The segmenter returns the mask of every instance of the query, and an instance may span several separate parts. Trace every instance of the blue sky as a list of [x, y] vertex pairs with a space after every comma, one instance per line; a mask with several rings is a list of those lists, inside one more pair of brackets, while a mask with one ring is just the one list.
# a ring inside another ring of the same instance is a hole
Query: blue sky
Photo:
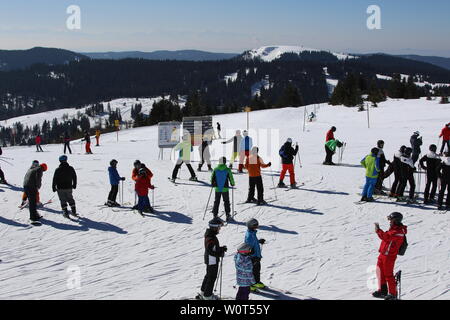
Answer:
[[[450, 0], [421, 1], [417, 0], [316, 0], [312, 1], [294, 0], [230, 0], [226, 1], [206, 0], [130, 0], [126, 1], [86, 0], [0, 0], [0, 49], [23, 49], [35, 46], [59, 47], [81, 52], [92, 51], [125, 51], [136, 50], [149, 51], [163, 49], [196, 49], [220, 52], [238, 52], [266, 45], [302, 45], [314, 48], [347, 52], [372, 52], [432, 54], [450, 57]], [[66, 10], [69, 5], [78, 5], [81, 9], [81, 30], [71, 31], [66, 28], [67, 15]], [[380, 6], [382, 30], [368, 30], [366, 26], [367, 15], [366, 8], [373, 4]]]

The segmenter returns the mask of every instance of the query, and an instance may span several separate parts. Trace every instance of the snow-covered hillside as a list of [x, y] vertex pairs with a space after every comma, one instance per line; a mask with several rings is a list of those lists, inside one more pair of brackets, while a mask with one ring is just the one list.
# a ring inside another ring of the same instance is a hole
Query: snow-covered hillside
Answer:
[[[316, 122], [310, 123], [302, 132], [303, 108], [276, 109], [252, 112], [250, 118], [251, 134], [260, 148], [263, 159], [274, 163], [274, 172], [266, 169], [263, 176], [266, 200], [279, 199], [263, 207], [245, 204], [248, 182], [247, 175], [236, 175], [235, 207], [237, 223], [223, 227], [218, 239], [230, 249], [224, 258], [223, 291], [224, 296], [235, 296], [235, 272], [233, 257], [234, 250], [244, 239], [246, 220], [255, 217], [260, 221], [259, 237], [268, 240], [262, 251], [262, 281], [269, 286], [290, 290], [292, 294], [280, 296], [284, 299], [371, 299], [374, 271], [380, 241], [374, 232], [374, 222], [379, 222], [384, 230], [388, 227], [387, 215], [395, 210], [404, 214], [408, 232], [409, 247], [405, 256], [397, 259], [396, 269], [403, 270], [402, 299], [450, 299], [449, 216], [436, 213], [434, 207], [408, 206], [385, 199], [359, 206], [355, 205], [364, 182], [364, 171], [358, 164], [380, 138], [386, 141], [385, 152], [389, 159], [402, 144], [408, 144], [412, 132], [419, 130], [423, 136], [425, 153], [429, 144], [437, 142], [440, 129], [448, 120], [449, 106], [423, 100], [390, 100], [371, 110], [371, 129], [367, 128], [366, 114], [350, 108], [321, 105]], [[33, 147], [3, 148], [3, 156], [15, 159], [0, 161], [1, 166], [12, 186], [0, 185], [0, 299], [174, 299], [195, 295], [199, 290], [205, 271], [203, 260], [203, 235], [212, 214], [208, 211], [206, 220], [202, 219], [210, 189], [206, 183], [194, 183], [182, 180], [177, 187], [167, 181], [174, 164], [169, 160], [158, 160], [157, 126], [121, 131], [118, 143], [115, 134], [102, 135], [100, 147], [93, 147], [94, 155], [84, 155], [79, 144], [73, 144], [74, 155], [69, 155], [69, 162], [77, 170], [79, 182], [74, 194], [82, 220], [74, 223], [62, 217], [58, 202], [51, 190], [51, 180], [62, 150], [62, 145], [46, 145], [44, 153], [36, 153]], [[157, 214], [143, 217], [130, 211], [99, 207], [105, 202], [109, 189], [107, 168], [112, 158], [118, 159], [119, 173], [127, 178], [124, 185], [124, 203], [134, 203], [133, 187], [130, 178], [133, 161], [139, 158], [153, 171]], [[54, 202], [39, 212], [44, 216], [42, 227], [28, 227], [28, 210], [19, 211], [22, 179], [33, 159], [48, 163], [49, 171], [44, 174], [41, 196], [43, 201], [53, 198]], [[299, 142], [302, 168], [297, 164], [297, 181], [306, 183], [297, 191], [272, 190], [272, 174], [279, 170], [278, 145], [290, 137]], [[325, 133], [333, 124], [337, 127], [336, 137], [348, 143], [342, 166], [333, 167], [323, 166]], [[221, 123], [227, 138], [246, 126], [246, 113], [239, 113], [213, 117]], [[213, 158], [231, 154], [231, 144], [224, 152], [222, 143], [213, 143]], [[82, 288], [74, 289], [72, 279], [79, 274]], [[272, 147], [264, 141], [269, 132], [273, 133]], [[210, 174], [201, 171], [199, 178], [207, 183]], [[184, 166], [180, 175], [184, 180], [189, 175]], [[422, 176], [421, 192], [425, 184]], [[254, 300], [262, 297], [251, 295]]]
[[[288, 53], [295, 53], [299, 54], [303, 52], [318, 52], [322, 50], [309, 48], [301, 46], [265, 46], [259, 48], [248, 51], [244, 56], [248, 59], [254, 59], [258, 58], [266, 62], [270, 62], [274, 60], [279, 59], [283, 54]], [[341, 60], [356, 58], [357, 57], [346, 54], [329, 52]]]

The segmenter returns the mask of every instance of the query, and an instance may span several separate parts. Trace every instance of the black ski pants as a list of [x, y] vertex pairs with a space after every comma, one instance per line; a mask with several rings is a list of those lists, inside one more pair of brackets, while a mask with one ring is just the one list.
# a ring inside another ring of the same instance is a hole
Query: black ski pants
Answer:
[[72, 154], [72, 152], [70, 146], [70, 142], [65, 142], [64, 145], [64, 154], [66, 154], [66, 149], [68, 149], [69, 153]]
[[442, 206], [445, 194], [447, 191], [446, 205], [447, 207], [450, 206], [450, 181], [446, 181], [442, 180], [441, 183], [441, 188], [439, 193], [438, 202], [438, 206]]
[[440, 152], [441, 154], [444, 152], [446, 145], [447, 147], [447, 151], [449, 151], [450, 153], [450, 140], [443, 140]]
[[261, 282], [260, 278], [261, 266], [261, 258], [256, 257], [252, 257], [253, 270], [254, 280], [255, 278], [255, 283], [257, 283]]
[[177, 162], [172, 174], [172, 179], [176, 179], [178, 175], [178, 173], [183, 163], [185, 163], [190, 173], [192, 178], [196, 176], [194, 171], [189, 161], [184, 161], [180, 159]]
[[118, 192], [119, 186], [117, 185], [111, 185], [111, 189], [108, 196], [108, 200], [114, 202], [116, 202], [116, 200]]
[[0, 181], [6, 181], [5, 178], [3, 171], [0, 169]]
[[229, 193], [228, 191], [226, 192], [216, 192], [215, 195], [215, 199], [213, 207], [213, 213], [214, 217], [217, 217], [219, 209], [220, 203], [221, 198], [223, 198], [225, 210], [227, 216], [230, 214], [231, 210]]
[[251, 200], [254, 199], [255, 195], [255, 188], [257, 189], [258, 195], [258, 201], [260, 202], [264, 200], [264, 190], [262, 178], [263, 177], [260, 176], [256, 177], [250, 177], [249, 180], [249, 189], [248, 196], [247, 200]]
[[330, 164], [328, 163], [332, 163], [332, 158], [334, 154], [333, 151], [332, 151], [326, 146], [325, 145], [326, 156], [325, 163]]
[[38, 152], [44, 152], [40, 144], [36, 144], [37, 153]]
[[[430, 200], [435, 198], [437, 188], [438, 178], [436, 174], [431, 174], [427, 172], [427, 181], [424, 194], [424, 200]], [[430, 191], [431, 188], [431, 193]]]
[[409, 198], [412, 199], [414, 198], [415, 192], [415, 184], [414, 175], [412, 174], [406, 177], [402, 177], [399, 184], [397, 192], [396, 192], [398, 196], [403, 197], [405, 189], [406, 189], [407, 181], [409, 184], [409, 188], [410, 186], [409, 193]]
[[39, 216], [37, 212], [37, 209], [36, 202], [38, 190], [36, 188], [28, 187], [24, 187], [24, 191], [28, 199], [29, 204], [30, 220], [35, 221], [39, 220]]
[[375, 187], [375, 190], [382, 191], [383, 184], [385, 171], [384, 172], [384, 167], [382, 168], [380, 168], [380, 170]]
[[216, 281], [218, 272], [218, 265], [219, 261], [214, 265], [207, 265], [206, 268], [206, 274], [203, 281], [201, 288], [201, 292], [202, 290], [204, 292], [204, 296], [207, 297], [211, 296], [213, 293], [214, 285]]

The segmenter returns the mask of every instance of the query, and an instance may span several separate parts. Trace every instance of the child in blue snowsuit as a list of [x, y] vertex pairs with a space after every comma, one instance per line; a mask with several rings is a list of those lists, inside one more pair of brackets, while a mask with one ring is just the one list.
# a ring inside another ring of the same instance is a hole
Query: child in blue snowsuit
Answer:
[[234, 258], [236, 270], [236, 274], [237, 284], [239, 287], [236, 297], [236, 300], [249, 300], [250, 288], [255, 282], [253, 274], [253, 264], [250, 255], [252, 253], [252, 249], [250, 245], [244, 243], [239, 246], [236, 253]]
[[370, 201], [368, 202], [374, 201], [373, 196], [374, 189], [377, 182], [380, 171], [380, 167], [379, 163], [381, 159], [377, 157], [379, 150], [378, 148], [373, 148], [370, 155], [368, 155], [361, 161], [361, 165], [366, 169], [366, 182], [363, 190], [362, 197], [361, 201]]
[[114, 159], [110, 161], [110, 167], [108, 168], [109, 178], [111, 186], [111, 189], [108, 196], [107, 206], [112, 207], [120, 206], [116, 201], [117, 196], [118, 192], [119, 183], [120, 181], [124, 181], [125, 179], [124, 177], [120, 177], [117, 170], [117, 165], [118, 161]]
[[248, 229], [245, 236], [245, 243], [249, 245], [252, 249], [251, 259], [253, 266], [253, 272], [255, 283], [250, 287], [251, 291], [255, 291], [258, 289], [264, 289], [265, 285], [260, 281], [261, 261], [262, 257], [260, 244], [265, 244], [265, 239], [258, 240], [257, 235], [256, 237], [257, 230], [259, 226], [259, 222], [255, 219], [252, 219], [247, 222]]

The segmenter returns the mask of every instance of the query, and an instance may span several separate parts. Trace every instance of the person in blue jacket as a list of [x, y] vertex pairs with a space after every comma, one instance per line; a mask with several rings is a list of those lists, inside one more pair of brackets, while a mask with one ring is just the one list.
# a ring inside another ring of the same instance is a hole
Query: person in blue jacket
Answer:
[[110, 161], [110, 167], [108, 168], [109, 178], [111, 186], [111, 189], [108, 196], [108, 200], [106, 204], [107, 206], [112, 207], [117, 207], [121, 205], [116, 202], [117, 194], [118, 194], [119, 182], [125, 180], [125, 177], [120, 177], [119, 172], [118, 174], [117, 167], [118, 161], [114, 159]]
[[246, 158], [250, 156], [250, 150], [252, 150], [253, 146], [253, 142], [252, 138], [248, 135], [248, 131], [245, 130], [243, 133], [243, 137], [240, 144], [240, 148], [239, 152], [240, 154], [238, 171], [239, 173], [243, 173], [244, 165]]
[[248, 229], [245, 236], [245, 243], [249, 245], [252, 249], [251, 259], [253, 264], [253, 272], [255, 283], [250, 288], [251, 291], [255, 291], [258, 289], [264, 289], [266, 286], [262, 283], [260, 279], [261, 263], [260, 263], [262, 258], [260, 245], [264, 244], [266, 242], [264, 238], [259, 240], [258, 239], [256, 234], [259, 227], [259, 222], [255, 219], [251, 219], [246, 224]]

